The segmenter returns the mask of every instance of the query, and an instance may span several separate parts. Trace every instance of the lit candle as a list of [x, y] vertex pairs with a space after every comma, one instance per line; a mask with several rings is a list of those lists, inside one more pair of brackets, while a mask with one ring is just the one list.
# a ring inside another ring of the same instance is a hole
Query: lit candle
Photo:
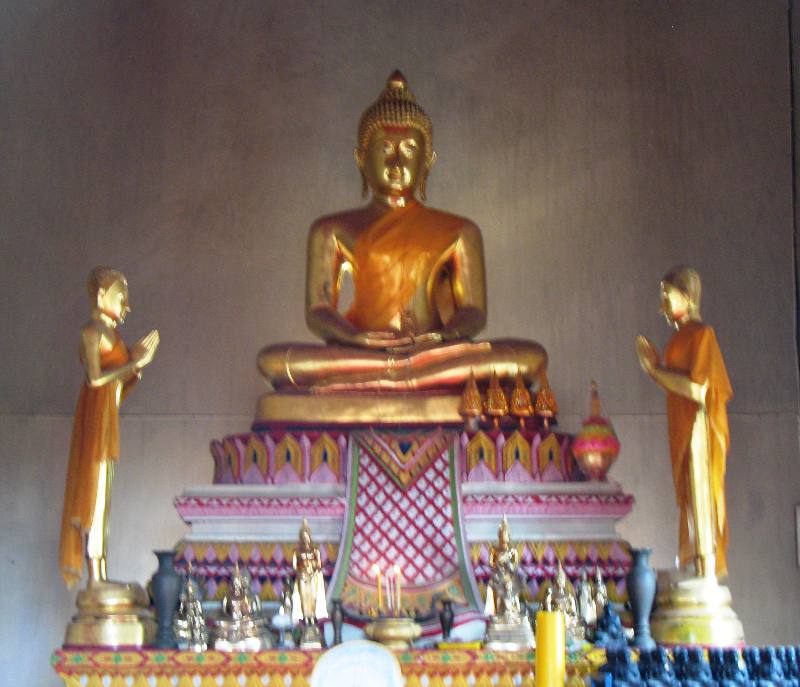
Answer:
[[375, 563], [372, 567], [372, 571], [376, 574], [377, 585], [376, 583], [377, 593], [377, 599], [378, 613], [382, 612], [382, 595], [381, 574], [380, 567]]
[[565, 656], [565, 625], [564, 616], [561, 611], [539, 611], [536, 615], [536, 640], [535, 679], [536, 687], [564, 687], [566, 674]]
[[399, 615], [402, 607], [401, 604], [402, 576], [400, 568], [398, 564], [395, 564], [393, 567], [395, 577], [396, 593], [396, 600], [397, 598], [396, 607]]

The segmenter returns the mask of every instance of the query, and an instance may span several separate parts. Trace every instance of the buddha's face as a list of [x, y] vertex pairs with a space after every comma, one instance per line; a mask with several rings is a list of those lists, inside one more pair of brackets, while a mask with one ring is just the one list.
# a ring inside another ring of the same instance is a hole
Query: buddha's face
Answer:
[[127, 284], [123, 281], [117, 281], [107, 288], [100, 288], [98, 292], [98, 307], [100, 311], [114, 322], [118, 324], [122, 324], [130, 310]]
[[689, 319], [691, 307], [691, 302], [687, 295], [673, 285], [666, 282], [662, 282], [661, 287], [661, 310], [667, 321], [670, 326], [676, 326], [685, 322]]
[[378, 195], [397, 197], [409, 197], [413, 196], [426, 172], [426, 160], [425, 139], [420, 131], [412, 127], [380, 127], [372, 136], [365, 150], [357, 152], [357, 161], [369, 187]]

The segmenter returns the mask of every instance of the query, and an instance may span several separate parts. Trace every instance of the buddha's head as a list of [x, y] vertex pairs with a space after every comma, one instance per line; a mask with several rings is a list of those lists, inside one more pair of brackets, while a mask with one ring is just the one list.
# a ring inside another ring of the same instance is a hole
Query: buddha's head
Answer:
[[700, 319], [701, 281], [698, 272], [689, 266], [678, 266], [668, 271], [661, 280], [661, 289], [662, 311], [668, 323], [672, 326], [678, 326], [688, 321]]
[[130, 310], [127, 281], [124, 275], [117, 270], [107, 267], [99, 266], [92, 269], [87, 280], [87, 289], [91, 307], [97, 312], [107, 317], [113, 325], [122, 324]]
[[436, 158], [432, 145], [432, 127], [430, 118], [418, 104], [402, 73], [396, 71], [391, 74], [381, 95], [362, 115], [358, 130], [358, 143], [354, 153], [362, 178], [364, 196], [370, 188], [375, 195], [390, 199], [411, 199], [417, 191], [424, 200], [427, 175]]

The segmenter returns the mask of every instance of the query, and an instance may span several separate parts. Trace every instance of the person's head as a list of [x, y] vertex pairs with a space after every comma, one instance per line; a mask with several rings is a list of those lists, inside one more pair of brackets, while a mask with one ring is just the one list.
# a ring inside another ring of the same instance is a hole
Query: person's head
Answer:
[[92, 269], [87, 280], [87, 290], [91, 307], [105, 315], [117, 324], [121, 324], [130, 310], [127, 281], [124, 275], [117, 270], [107, 267], [99, 266]]
[[354, 153], [362, 178], [364, 196], [369, 188], [375, 193], [385, 196], [411, 198], [417, 190], [424, 200], [427, 175], [435, 160], [435, 153], [432, 146], [432, 127], [430, 118], [418, 104], [412, 92], [408, 89], [406, 79], [398, 70], [388, 78], [385, 88], [379, 97], [363, 114], [359, 122], [357, 146]]
[[700, 276], [696, 270], [687, 266], [677, 266], [668, 271], [661, 280], [662, 311], [669, 324], [676, 326], [688, 321], [700, 319], [701, 283]]

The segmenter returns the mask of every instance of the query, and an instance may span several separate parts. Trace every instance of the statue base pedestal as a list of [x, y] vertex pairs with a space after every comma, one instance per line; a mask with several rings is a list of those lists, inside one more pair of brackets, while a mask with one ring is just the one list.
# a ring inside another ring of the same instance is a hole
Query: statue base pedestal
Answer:
[[324, 637], [318, 623], [309, 624], [301, 623], [300, 628], [300, 635], [299, 648], [303, 650], [317, 650], [325, 648]]
[[677, 573], [660, 571], [658, 577], [657, 607], [650, 619], [652, 637], [660, 644], [670, 645], [729, 646], [745, 646], [743, 627], [731, 605], [732, 599], [729, 589], [719, 584], [714, 578], [684, 577]]
[[517, 651], [536, 648], [534, 634], [527, 616], [523, 616], [516, 621], [508, 621], [498, 617], [492, 617], [487, 625], [484, 647], [492, 651]]
[[78, 611], [67, 627], [64, 646], [87, 647], [141, 647], [153, 643], [157, 630], [157, 625], [148, 607], [148, 598], [145, 592], [139, 585], [132, 583], [103, 582], [89, 587], [78, 593], [76, 603]]
[[392, 649], [402, 650], [410, 648], [415, 640], [421, 635], [422, 627], [410, 618], [398, 617], [399, 618], [385, 617], [376, 620], [366, 625], [364, 629], [366, 636], [370, 639], [378, 642]]
[[289, 425], [293, 427], [345, 426], [416, 425], [451, 425], [459, 427], [464, 423], [459, 411], [462, 395], [439, 392], [338, 392], [282, 391], [263, 394], [258, 400], [253, 429], [278, 425]]

